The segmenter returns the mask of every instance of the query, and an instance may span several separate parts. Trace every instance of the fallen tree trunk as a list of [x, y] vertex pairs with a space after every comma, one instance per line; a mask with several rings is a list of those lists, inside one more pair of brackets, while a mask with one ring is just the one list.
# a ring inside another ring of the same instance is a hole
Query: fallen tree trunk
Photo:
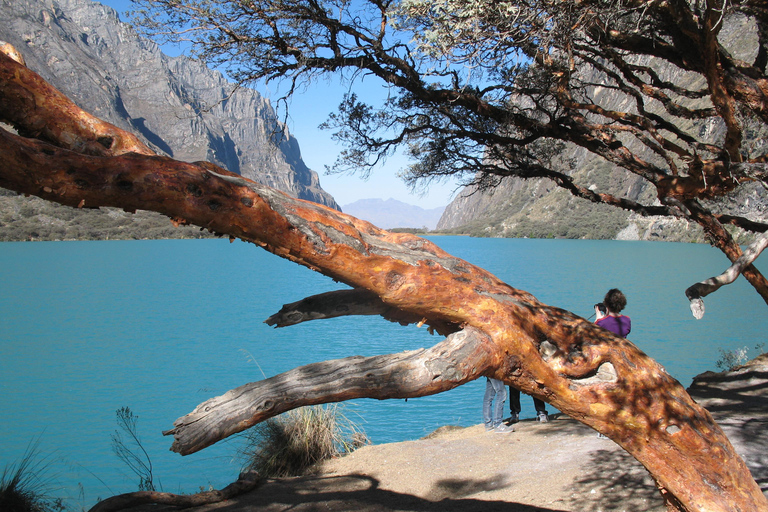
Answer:
[[247, 473], [240, 476], [238, 480], [220, 490], [205, 491], [193, 494], [178, 494], [154, 491], [140, 491], [116, 495], [101, 501], [91, 508], [88, 512], [115, 512], [128, 509], [147, 504], [169, 505], [179, 509], [183, 509], [218, 503], [228, 500], [251, 491], [260, 485], [264, 480], [256, 473]]
[[[642, 463], [653, 476], [670, 509], [692, 511], [768, 510], [768, 502], [725, 435], [713, 420], [664, 369], [629, 342], [569, 312], [542, 304], [533, 296], [508, 285], [486, 271], [446, 253], [428, 241], [408, 234], [394, 234], [326, 207], [293, 198], [207, 163], [184, 163], [169, 158], [112, 150], [112, 143], [96, 156], [70, 150], [67, 141], [52, 146], [65, 132], [47, 133], [48, 142], [25, 138], [0, 129], [0, 186], [76, 207], [116, 206], [127, 210], [146, 209], [166, 214], [178, 223], [191, 223], [259, 245], [272, 252], [352, 286], [354, 291], [332, 294], [314, 302], [299, 301], [271, 319], [277, 324], [341, 314], [378, 311], [387, 318], [404, 323], [424, 323], [448, 338], [427, 351], [318, 363], [242, 387], [207, 402], [175, 423], [173, 450], [188, 454], [290, 408], [359, 397], [399, 398], [440, 392], [483, 375], [497, 378], [547, 402], [572, 417], [608, 435]], [[0, 97], [10, 89], [6, 82], [19, 74], [18, 63], [0, 55]], [[92, 125], [77, 137], [99, 141], [101, 127]], [[37, 111], [35, 117], [72, 115], [69, 108]], [[14, 116], [12, 122], [25, 134], [25, 116]], [[113, 126], [108, 130], [113, 141], [122, 137]], [[3, 110], [10, 100], [0, 100], [0, 116], [7, 120]], [[58, 126], [66, 126], [66, 120], [51, 119]], [[36, 87], [31, 79], [24, 87]]]

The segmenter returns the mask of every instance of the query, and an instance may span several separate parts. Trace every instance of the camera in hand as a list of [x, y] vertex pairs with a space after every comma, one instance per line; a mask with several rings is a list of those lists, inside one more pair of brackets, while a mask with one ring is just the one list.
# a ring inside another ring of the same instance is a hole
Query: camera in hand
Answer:
[[604, 303], [598, 303], [594, 305], [603, 315], [607, 314], [607, 308]]

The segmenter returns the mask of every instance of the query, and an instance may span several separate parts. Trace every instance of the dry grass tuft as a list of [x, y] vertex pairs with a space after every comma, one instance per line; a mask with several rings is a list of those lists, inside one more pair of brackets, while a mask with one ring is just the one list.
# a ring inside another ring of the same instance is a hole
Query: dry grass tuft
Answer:
[[349, 453], [369, 442], [367, 437], [360, 427], [343, 414], [340, 404], [332, 404], [324, 407], [320, 405], [296, 409], [261, 423], [246, 432], [247, 443], [241, 454], [246, 459], [245, 470], [258, 472], [262, 477], [275, 477], [298, 476], [304, 474], [318, 462]]
[[44, 477], [50, 461], [39, 458], [38, 445], [39, 439], [30, 444], [21, 459], [14, 463], [5, 466], [0, 477], [0, 512], [48, 512], [65, 510], [60, 500], [51, 498], [47, 493], [50, 482]]

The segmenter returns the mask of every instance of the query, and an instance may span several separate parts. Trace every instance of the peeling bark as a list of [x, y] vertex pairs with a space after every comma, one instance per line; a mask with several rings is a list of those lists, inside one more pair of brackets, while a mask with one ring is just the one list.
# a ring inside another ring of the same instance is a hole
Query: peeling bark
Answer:
[[[16, 92], [13, 76], [0, 71], [0, 117], [11, 120], [20, 132], [46, 141], [26, 138], [0, 130], [0, 186], [72, 206], [138, 208], [164, 213], [179, 223], [191, 223], [260, 245], [275, 254], [318, 271], [352, 287], [353, 291], [329, 295], [406, 322], [424, 321], [448, 338], [430, 349], [366, 358], [349, 358], [310, 365], [240, 388], [208, 401], [175, 423], [173, 449], [188, 454], [293, 407], [365, 397], [381, 399], [421, 396], [447, 390], [483, 375], [496, 378], [550, 403], [563, 412], [609, 436], [640, 461], [653, 475], [670, 509], [695, 511], [768, 510], [768, 502], [718, 425], [663, 368], [630, 343], [569, 312], [543, 304], [529, 293], [513, 288], [486, 271], [446, 253], [430, 242], [408, 234], [391, 233], [327, 207], [292, 198], [205, 162], [192, 164], [140, 152], [123, 153], [119, 146], [99, 144], [101, 136], [129, 141], [127, 134], [108, 124], [89, 123], [89, 131], [79, 132], [78, 109], [34, 80], [23, 82], [45, 105], [49, 94], [61, 108], [42, 109], [25, 118], [25, 107], [13, 109], [25, 91]], [[288, 305], [284, 317], [290, 321], [292, 312], [327, 309], [319, 316], [333, 314], [334, 307]], [[12, 60], [0, 55], [0, 67], [11, 66]], [[104, 150], [91, 151], [94, 139]]]
[[0, 120], [14, 126], [21, 135], [40, 139], [61, 147], [86, 154], [108, 156], [131, 152], [148, 155], [155, 154], [134, 135], [118, 128], [84, 111], [71, 102], [68, 98], [23, 64], [23, 58], [10, 44], [4, 43], [0, 48]]

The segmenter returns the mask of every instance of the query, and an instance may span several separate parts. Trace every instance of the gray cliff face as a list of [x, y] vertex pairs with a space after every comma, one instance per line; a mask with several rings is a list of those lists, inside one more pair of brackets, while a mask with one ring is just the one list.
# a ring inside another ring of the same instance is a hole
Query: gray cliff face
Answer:
[[[446, 209], [437, 226], [437, 230], [450, 230], [491, 237], [552, 237], [631, 240], [654, 240], [704, 242], [703, 230], [695, 223], [663, 217], [645, 217], [605, 205], [597, 205], [575, 197], [544, 179], [505, 178], [497, 188], [480, 193], [474, 188], [465, 188]], [[573, 145], [568, 145], [561, 156], [561, 161], [573, 163], [570, 174], [574, 181], [593, 190], [626, 197], [644, 204], [658, 204], [655, 187], [641, 178], [616, 167], [601, 158]], [[768, 221], [768, 191], [756, 184], [744, 187], [716, 204], [707, 204], [713, 211], [741, 215], [756, 221]], [[756, 44], [748, 39], [755, 31], [746, 29], [743, 22], [736, 18], [723, 31], [722, 37], [733, 54], [749, 61]], [[703, 123], [678, 122], [681, 129], [702, 135], [712, 142], [722, 139], [725, 130], [720, 122], [711, 120]], [[596, 102], [610, 109], [632, 111], [627, 98], [618, 96], [610, 88], [593, 88], [592, 96]], [[659, 66], [657, 70], [662, 78], [690, 85], [697, 77]], [[755, 129], [750, 145], [765, 147], [766, 136], [764, 126]], [[644, 151], [643, 157], [660, 165], [664, 165], [655, 155]], [[591, 74], [586, 81], [601, 83], [600, 75]], [[750, 238], [737, 233], [734, 237], [743, 243]], [[631, 149], [639, 148], [629, 142]]]
[[[646, 217], [617, 208], [597, 204], [575, 197], [545, 179], [525, 180], [518, 178], [506, 178], [495, 189], [479, 192], [472, 188], [464, 188], [446, 208], [436, 229], [493, 237], [570, 238], [696, 242], [706, 242], [703, 231], [698, 224], [666, 217]], [[622, 195], [644, 204], [658, 204], [655, 187], [637, 176], [616, 168], [578, 148], [571, 147], [563, 154], [563, 159], [574, 158], [574, 170], [570, 173], [574, 180], [596, 191]], [[768, 220], [768, 191], [757, 183], [740, 187], [736, 192], [716, 202], [701, 201], [714, 212], [738, 215], [763, 223]], [[736, 230], [734, 237], [740, 243], [748, 243], [752, 238]]]
[[277, 120], [271, 105], [254, 90], [246, 88], [237, 89], [219, 73], [194, 60], [183, 57], [172, 58], [163, 54], [155, 43], [139, 36], [129, 25], [120, 22], [115, 10], [89, 0], [0, 0], [0, 39], [11, 43], [23, 54], [28, 66], [68, 96], [82, 108], [105, 120], [139, 135], [158, 152], [183, 161], [206, 160], [294, 196], [338, 208], [334, 199], [320, 187], [318, 176], [303, 163], [298, 143]]

